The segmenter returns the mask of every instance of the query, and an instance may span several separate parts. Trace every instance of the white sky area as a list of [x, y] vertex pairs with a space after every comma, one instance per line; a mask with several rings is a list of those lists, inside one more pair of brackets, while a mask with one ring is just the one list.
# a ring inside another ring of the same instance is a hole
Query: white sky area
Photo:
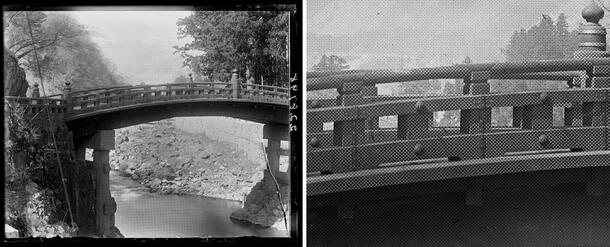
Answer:
[[156, 84], [173, 82], [174, 78], [180, 75], [188, 73], [186, 68], [182, 68], [182, 58], [177, 54], [173, 54], [173, 46], [185, 44], [187, 39], [178, 39], [176, 22], [181, 18], [188, 16], [191, 12], [187, 11], [107, 11], [69, 11], [75, 18], [93, 32], [93, 39], [100, 47], [104, 55], [114, 63], [119, 73], [126, 77], [131, 84], [138, 84], [142, 82], [149, 84]]
[[[439, 0], [307, 0], [307, 34], [318, 34], [347, 35], [373, 31], [390, 32], [407, 32], [409, 37], [413, 37], [413, 41], [390, 41], [387, 45], [398, 42], [398, 45], [414, 45], [434, 47], [436, 53], [445, 53], [455, 56], [454, 60], [461, 61], [465, 55], [470, 55], [476, 63], [491, 61], [504, 61], [500, 49], [505, 47], [514, 31], [523, 28], [528, 28], [539, 23], [543, 14], [551, 16], [555, 21], [560, 13], [565, 13], [571, 29], [576, 29], [583, 20], [580, 14], [581, 10], [590, 2], [579, 0]], [[440, 34], [450, 32], [458, 33], [454, 40], [442, 40], [436, 37]], [[427, 49], [425, 47], [412, 47], [413, 50]]]

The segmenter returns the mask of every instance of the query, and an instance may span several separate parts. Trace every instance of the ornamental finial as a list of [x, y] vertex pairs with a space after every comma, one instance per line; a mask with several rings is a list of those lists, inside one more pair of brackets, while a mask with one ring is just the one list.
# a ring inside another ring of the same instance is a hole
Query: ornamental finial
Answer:
[[604, 16], [604, 11], [598, 4], [593, 1], [591, 1], [591, 3], [582, 10], [581, 14], [584, 19], [588, 22], [598, 24], [598, 23]]

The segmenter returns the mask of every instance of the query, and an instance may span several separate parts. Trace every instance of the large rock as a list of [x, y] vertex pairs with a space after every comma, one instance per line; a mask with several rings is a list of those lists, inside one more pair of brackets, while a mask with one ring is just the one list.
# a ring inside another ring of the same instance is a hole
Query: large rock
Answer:
[[4, 88], [5, 96], [16, 96], [25, 97], [29, 85], [26, 79], [25, 73], [23, 69], [18, 65], [18, 61], [14, 54], [8, 49], [4, 46]]
[[[230, 217], [233, 219], [247, 222], [265, 227], [272, 227], [274, 224], [283, 220], [283, 214], [280, 202], [276, 194], [276, 188], [268, 186], [268, 181], [264, 179], [260, 181], [253, 187], [244, 204], [244, 208], [238, 210], [232, 213]], [[290, 202], [289, 188], [284, 188], [290, 185], [281, 185], [280, 191], [281, 191], [284, 205], [288, 206]], [[289, 206], [287, 211], [289, 212]]]

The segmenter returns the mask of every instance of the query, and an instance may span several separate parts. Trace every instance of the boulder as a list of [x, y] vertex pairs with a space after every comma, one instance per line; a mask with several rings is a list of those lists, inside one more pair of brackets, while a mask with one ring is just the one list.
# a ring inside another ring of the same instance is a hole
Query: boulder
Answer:
[[154, 178], [150, 183], [150, 186], [153, 187], [159, 187], [161, 185], [162, 181], [162, 180], [158, 178]]

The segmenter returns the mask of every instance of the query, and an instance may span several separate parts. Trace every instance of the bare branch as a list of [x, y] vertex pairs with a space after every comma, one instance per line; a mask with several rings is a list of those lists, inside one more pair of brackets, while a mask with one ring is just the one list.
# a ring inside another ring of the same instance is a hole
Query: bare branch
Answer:
[[19, 59], [23, 57], [33, 51], [38, 49], [42, 49], [52, 45], [56, 42], [54, 41], [52, 42], [47, 43], [49, 44], [42, 45], [38, 47], [35, 47], [15, 57], [17, 57], [17, 59]]

